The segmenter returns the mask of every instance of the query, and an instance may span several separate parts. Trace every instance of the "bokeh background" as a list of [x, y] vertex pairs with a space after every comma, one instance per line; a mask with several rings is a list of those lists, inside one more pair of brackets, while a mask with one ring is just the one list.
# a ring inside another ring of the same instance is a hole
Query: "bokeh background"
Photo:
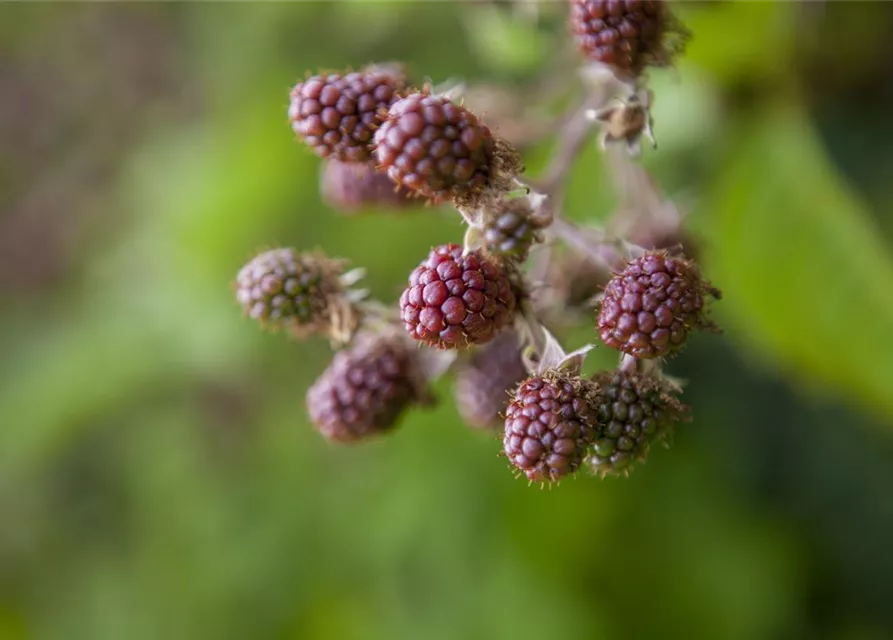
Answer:
[[[274, 245], [319, 246], [368, 268], [372, 293], [394, 302], [408, 273], [430, 246], [462, 237], [458, 218], [423, 209], [404, 214], [374, 211], [348, 219], [322, 205], [318, 192], [319, 161], [294, 140], [285, 117], [288, 88], [308, 70], [404, 59], [415, 76], [519, 87], [573, 71], [577, 61], [563, 32], [563, 3], [545, 3], [538, 25], [505, 6], [447, 2], [307, 2], [260, 4], [2, 4], [0, 19], [0, 639], [445, 638], [821, 638], [855, 640], [893, 637], [893, 252], [893, 44], [893, 14], [884, 3], [683, 3], [677, 11], [695, 35], [678, 69], [653, 73], [658, 150], [643, 160], [666, 192], [686, 203], [691, 231], [702, 239], [703, 268], [727, 295], [714, 311], [724, 336], [699, 335], [668, 370], [690, 380], [686, 396], [697, 418], [627, 480], [579, 477], [547, 492], [512, 479], [496, 438], [461, 425], [447, 380], [439, 383], [440, 407], [411, 414], [392, 436], [351, 449], [328, 445], [306, 423], [302, 394], [330, 357], [327, 343], [292, 343], [241, 318], [229, 287], [236, 270], [256, 249]], [[582, 221], [609, 215], [617, 194], [593, 144], [574, 168], [567, 215]], [[548, 142], [525, 153], [533, 176], [550, 152]], [[616, 355], [601, 348], [593, 363], [611, 367]], [[592, 338], [586, 327], [568, 338], [573, 348]]]

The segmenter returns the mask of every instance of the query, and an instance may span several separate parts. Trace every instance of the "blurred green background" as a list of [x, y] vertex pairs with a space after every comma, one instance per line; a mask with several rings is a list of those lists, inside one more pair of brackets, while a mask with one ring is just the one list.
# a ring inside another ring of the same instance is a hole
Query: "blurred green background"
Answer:
[[[328, 445], [306, 423], [302, 394], [330, 357], [324, 342], [295, 343], [260, 331], [240, 316], [229, 286], [239, 266], [258, 248], [280, 244], [324, 248], [368, 268], [372, 293], [391, 302], [429, 246], [462, 237], [458, 216], [373, 212], [347, 220], [320, 204], [317, 159], [294, 140], [285, 117], [289, 87], [309, 70], [404, 59], [417, 78], [461, 78], [516, 87], [545, 74], [572, 73], [576, 58], [567, 48], [562, 3], [545, 3], [538, 27], [505, 7], [447, 2], [259, 4], [2, 4], [0, 12], [0, 639], [453, 638], [828, 638], [854, 640], [893, 637], [893, 251], [893, 43], [893, 14], [884, 3], [684, 3], [677, 10], [695, 36], [678, 69], [653, 73], [655, 131], [662, 148], [643, 159], [663, 188], [691, 209], [691, 231], [701, 237], [705, 272], [726, 294], [714, 313], [724, 336], [699, 335], [668, 370], [691, 381], [685, 396], [697, 418], [626, 481], [580, 477], [548, 492], [512, 479], [495, 437], [462, 426], [443, 380], [439, 408], [411, 414], [393, 436], [350, 449]], [[604, 217], [617, 199], [594, 144], [575, 167], [568, 214], [580, 220]], [[549, 154], [547, 144], [526, 154], [532, 176]], [[611, 367], [616, 355], [601, 348], [594, 361]], [[570, 347], [591, 339], [591, 329], [581, 328]]]

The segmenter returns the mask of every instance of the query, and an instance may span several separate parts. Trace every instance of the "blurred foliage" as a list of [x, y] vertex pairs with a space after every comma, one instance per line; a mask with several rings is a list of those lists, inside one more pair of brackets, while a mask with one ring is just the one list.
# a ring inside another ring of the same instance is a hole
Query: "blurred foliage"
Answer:
[[[893, 354], [885, 336], [893, 324], [891, 87], [893, 19], [882, 3], [684, 3], [678, 11], [695, 35], [679, 68], [653, 74], [658, 152], [646, 152], [645, 163], [668, 193], [691, 206], [692, 231], [703, 239], [706, 272], [727, 294], [715, 308], [726, 337], [701, 336], [668, 370], [687, 379], [696, 421], [679, 429], [675, 443], [624, 482], [581, 478], [544, 493], [512, 479], [494, 438], [462, 427], [443, 381], [439, 408], [410, 415], [394, 436], [358, 448], [329, 447], [306, 424], [302, 393], [328, 359], [328, 345], [263, 334], [239, 317], [228, 283], [251, 252], [267, 245], [321, 246], [368, 268], [373, 294], [395, 301], [407, 273], [433, 244], [461, 237], [459, 220], [428, 210], [345, 219], [324, 208], [317, 193], [318, 161], [293, 141], [284, 115], [288, 88], [308, 70], [404, 59], [418, 80], [455, 78], [517, 86], [540, 76], [572, 75], [575, 59], [563, 33], [563, 3], [542, 3], [539, 27], [507, 8], [459, 3], [318, 2], [253, 4], [0, 4], [0, 443], [0, 638], [130, 639], [185, 638], [763, 638], [886, 638], [893, 634], [892, 504], [885, 491], [893, 482]], [[573, 171], [568, 214], [581, 220], [606, 216], [617, 201], [599, 151], [588, 147]], [[534, 176], [550, 151], [548, 143], [525, 154]], [[616, 355], [599, 348], [594, 361], [611, 367]], [[592, 338], [583, 327], [569, 338], [573, 347]]]

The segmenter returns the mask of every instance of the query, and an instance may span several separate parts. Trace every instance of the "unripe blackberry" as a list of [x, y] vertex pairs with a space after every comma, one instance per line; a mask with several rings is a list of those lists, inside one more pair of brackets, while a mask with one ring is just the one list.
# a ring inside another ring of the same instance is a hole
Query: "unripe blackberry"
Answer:
[[598, 414], [600, 426], [587, 463], [594, 472], [603, 476], [610, 474], [625, 474], [637, 461], [644, 461], [652, 445], [666, 438], [675, 422], [685, 418], [685, 407], [675, 398], [673, 389], [667, 383], [655, 378], [620, 372], [606, 372], [598, 378], [603, 394], [598, 406]]
[[[588, 59], [608, 65], [620, 71], [636, 76], [647, 66], [665, 66], [671, 63], [673, 54], [681, 47], [684, 40], [684, 30], [676, 23], [664, 0], [571, 0], [570, 28], [575, 37], [578, 48]], [[667, 42], [667, 35], [674, 32], [683, 34], [677, 43]]]
[[657, 358], [669, 355], [683, 347], [691, 329], [712, 327], [704, 316], [707, 295], [719, 298], [720, 292], [703, 280], [696, 266], [681, 256], [671, 256], [663, 252], [650, 252], [629, 262], [620, 274], [615, 275], [606, 287], [598, 318], [598, 327], [602, 339], [607, 345], [638, 358]]
[[547, 222], [538, 217], [532, 209], [528, 198], [521, 198], [503, 199], [498, 202], [494, 209], [483, 222], [483, 235], [486, 247], [489, 252], [499, 255], [518, 259], [523, 261], [527, 256], [531, 246], [542, 239], [540, 231]]
[[489, 128], [481, 124], [477, 117], [465, 108], [453, 103], [447, 97], [422, 93], [414, 93], [392, 104], [385, 121], [375, 133], [375, 155], [379, 164], [394, 182], [425, 197], [440, 200], [472, 201], [502, 176], [502, 165], [516, 161], [505, 157], [510, 154], [502, 142], [494, 138]]
[[599, 390], [596, 384], [556, 370], [549, 370], [543, 374], [529, 378], [519, 386], [507, 408], [505, 421], [504, 450], [512, 465], [523, 473], [532, 481], [550, 482], [558, 480], [576, 471], [583, 461], [587, 451], [595, 436], [598, 424], [595, 406]]
[[330, 159], [324, 165], [320, 186], [323, 202], [334, 208], [350, 214], [365, 207], [402, 208], [413, 203], [405, 189], [397, 187], [384, 173], [377, 171], [373, 163], [369, 162], [365, 163], [346, 162]]
[[409, 282], [400, 299], [401, 318], [409, 335], [420, 342], [440, 349], [459, 348], [489, 342], [514, 316], [516, 297], [505, 266], [480, 251], [474, 250], [463, 255], [463, 248], [454, 243], [433, 248], [428, 257], [410, 275]]
[[374, 131], [380, 123], [381, 117], [396, 99], [403, 86], [403, 78], [393, 70], [385, 68], [372, 68], [365, 71], [342, 74], [319, 74], [299, 83], [291, 90], [288, 115], [295, 133], [301, 138], [321, 157], [333, 157], [341, 161], [361, 162], [371, 159], [371, 147]]
[[503, 422], [502, 415], [509, 401], [509, 395], [528, 374], [521, 356], [521, 348], [518, 334], [512, 330], [504, 330], [492, 341], [475, 352], [471, 360], [457, 371], [454, 385], [455, 399], [460, 413], [466, 423], [477, 428], [492, 428], [501, 426]]
[[403, 411], [414, 402], [425, 400], [420, 390], [419, 375], [413, 359], [415, 352], [401, 338], [364, 335], [357, 338], [352, 346], [336, 353], [330, 365], [306, 393], [306, 404], [309, 415], [316, 429], [328, 440], [343, 442], [352, 442], [389, 430], [394, 427]]
[[343, 293], [343, 288], [339, 280], [343, 263], [315, 253], [302, 253], [290, 248], [280, 248], [263, 252], [244, 265], [237, 275], [236, 284], [236, 296], [246, 315], [271, 328], [289, 328], [298, 335], [325, 331], [330, 325], [329, 313], [333, 297]]

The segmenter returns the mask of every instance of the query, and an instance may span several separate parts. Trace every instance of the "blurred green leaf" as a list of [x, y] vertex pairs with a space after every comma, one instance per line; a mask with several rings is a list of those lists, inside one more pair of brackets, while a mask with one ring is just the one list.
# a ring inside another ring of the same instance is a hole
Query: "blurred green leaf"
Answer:
[[798, 3], [742, 2], [710, 2], [706, 3], [680, 3], [679, 13], [685, 26], [695, 35], [686, 46], [685, 60], [713, 74], [725, 83], [732, 84], [742, 78], [758, 78], [765, 81], [788, 72], [793, 48], [792, 30]]
[[726, 295], [718, 307], [737, 338], [755, 345], [763, 353], [810, 380], [836, 387], [846, 399], [859, 400], [893, 417], [890, 383], [893, 378], [893, 344], [889, 334], [893, 324], [893, 263], [866, 210], [832, 166], [804, 115], [793, 108], [765, 112], [743, 126], [731, 146], [722, 177], [703, 206], [703, 222], [714, 241], [710, 274]]
[[542, 63], [548, 51], [548, 43], [545, 35], [538, 30], [534, 22], [517, 19], [493, 6], [481, 6], [463, 13], [465, 27], [469, 35], [469, 43], [477, 52], [482, 62], [497, 70], [522, 73], [532, 71]]

